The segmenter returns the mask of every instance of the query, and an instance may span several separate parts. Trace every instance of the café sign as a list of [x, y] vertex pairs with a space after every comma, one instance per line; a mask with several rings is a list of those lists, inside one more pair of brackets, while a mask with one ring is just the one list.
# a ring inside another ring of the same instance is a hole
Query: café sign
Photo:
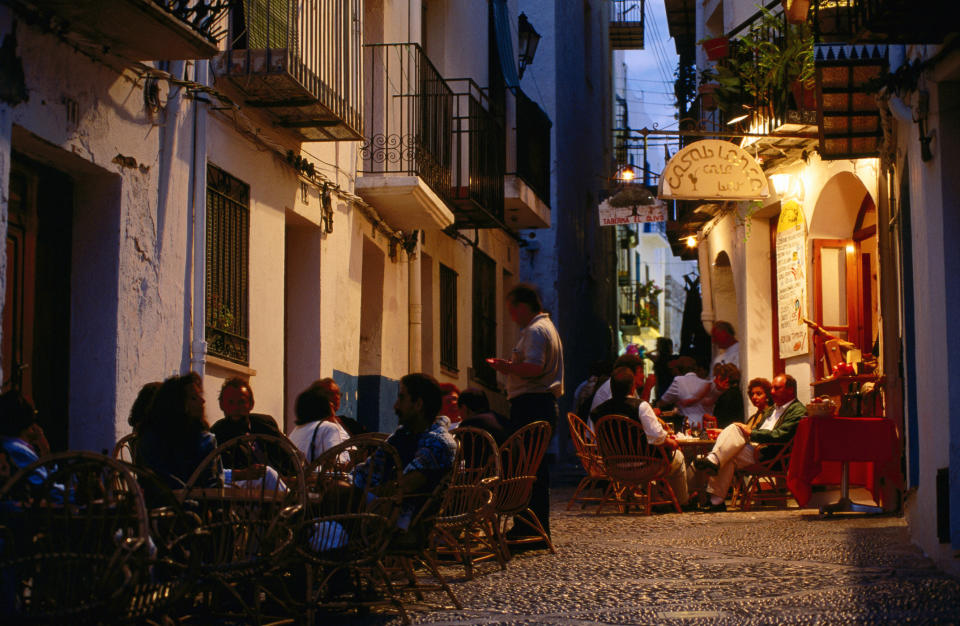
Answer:
[[727, 141], [707, 139], [692, 143], [675, 154], [666, 165], [660, 178], [659, 198], [678, 200], [723, 200], [736, 201], [759, 200], [768, 197], [769, 193], [766, 176], [754, 158], [740, 147]]

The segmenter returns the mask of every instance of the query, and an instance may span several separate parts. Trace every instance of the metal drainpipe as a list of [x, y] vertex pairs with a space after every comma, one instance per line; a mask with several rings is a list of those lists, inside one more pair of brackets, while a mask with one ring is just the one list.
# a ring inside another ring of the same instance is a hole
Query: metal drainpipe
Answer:
[[[191, 261], [192, 279], [191, 314], [192, 336], [190, 355], [190, 369], [200, 375], [204, 376], [206, 351], [205, 330], [205, 313], [206, 277], [205, 273], [206, 243], [206, 163], [207, 159], [206, 132], [206, 117], [207, 113], [205, 100], [194, 98], [193, 143], [191, 170], [192, 190], [191, 188], [192, 245], [193, 253]], [[195, 82], [205, 85], [208, 84], [209, 72], [208, 60], [195, 61]]]
[[422, 300], [420, 238], [420, 233], [415, 231], [415, 243], [412, 251], [409, 256], [408, 273], [409, 330], [408, 335], [408, 372], [420, 372], [422, 368]]

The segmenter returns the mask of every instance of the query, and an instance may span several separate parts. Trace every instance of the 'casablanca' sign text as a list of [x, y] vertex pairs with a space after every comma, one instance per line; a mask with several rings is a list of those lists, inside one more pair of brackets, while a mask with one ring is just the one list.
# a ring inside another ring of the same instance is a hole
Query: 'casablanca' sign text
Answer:
[[766, 176], [754, 158], [743, 149], [730, 142], [713, 139], [707, 139], [692, 143], [673, 156], [667, 164], [660, 178], [660, 187], [658, 196], [662, 199], [689, 200], [757, 200], [766, 198], [769, 194]]

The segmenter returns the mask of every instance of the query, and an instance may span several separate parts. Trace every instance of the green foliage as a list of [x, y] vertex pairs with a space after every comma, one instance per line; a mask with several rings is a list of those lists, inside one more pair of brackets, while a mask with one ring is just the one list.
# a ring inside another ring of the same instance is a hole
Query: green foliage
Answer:
[[787, 104], [791, 85], [798, 80], [807, 88], [813, 88], [815, 79], [813, 36], [809, 24], [787, 24], [781, 15], [760, 7], [760, 16], [743, 35], [731, 41], [731, 53], [729, 57], [719, 60], [713, 70], [704, 71], [701, 75], [701, 82], [717, 82], [717, 97], [720, 108], [727, 112], [738, 112], [741, 104], [751, 101], [759, 105], [774, 105], [778, 110]]

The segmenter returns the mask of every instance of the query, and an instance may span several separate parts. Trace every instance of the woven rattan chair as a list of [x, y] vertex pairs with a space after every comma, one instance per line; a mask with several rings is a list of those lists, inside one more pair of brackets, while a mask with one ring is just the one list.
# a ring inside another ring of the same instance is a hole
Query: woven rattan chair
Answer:
[[793, 447], [793, 440], [785, 444], [761, 444], [756, 447], [757, 458], [769, 457], [755, 464], [740, 468], [735, 473], [734, 481], [735, 489], [731, 501], [745, 511], [749, 511], [756, 504], [773, 504], [779, 507], [786, 507], [791, 495], [786, 483], [786, 478]]
[[[671, 487], [665, 479], [670, 470], [670, 461], [663, 446], [652, 446], [648, 444], [642, 425], [639, 421], [618, 415], [607, 415], [598, 420], [596, 432], [599, 449], [607, 474], [622, 487], [622, 511], [628, 512], [630, 503], [635, 501], [643, 507], [647, 515], [651, 513], [653, 505], [670, 504], [680, 513], [681, 508]], [[598, 509], [598, 513], [604, 508], [605, 500]]]
[[[197, 609], [213, 614], [232, 616], [240, 613], [246, 621], [257, 623], [262, 619], [261, 593], [267, 594], [268, 599], [283, 605], [285, 599], [273, 592], [271, 576], [286, 565], [285, 559], [293, 549], [294, 526], [304, 508], [304, 477], [296, 448], [284, 437], [265, 435], [244, 435], [216, 447], [196, 469], [184, 489], [177, 494], [180, 504], [198, 517], [203, 540], [198, 542], [193, 568], [204, 600]], [[233, 483], [211, 488], [204, 483], [212, 468], [217, 474], [224, 458], [248, 468], [257, 466], [251, 454], [268, 446], [286, 453], [288, 466], [295, 472], [290, 485], [264, 477], [245, 480], [234, 471]]]
[[[585, 508], [587, 503], [595, 502], [600, 503], [612, 497], [617, 500], [619, 491], [605, 470], [596, 440], [596, 435], [586, 422], [573, 413], [568, 413], [568, 422], [572, 442], [586, 474], [579, 483], [567, 506], [567, 511], [577, 503], [582, 503], [580, 508]], [[581, 495], [585, 492], [602, 489], [601, 495], [593, 496]]]
[[[395, 532], [400, 503], [398, 478], [402, 470], [397, 452], [381, 437], [366, 434], [356, 436], [324, 452], [305, 471], [309, 483], [306, 513], [296, 533], [295, 551], [305, 568], [302, 580], [303, 588], [291, 590], [305, 602], [307, 623], [315, 623], [314, 614], [318, 608], [329, 610], [367, 608], [374, 605], [393, 604], [406, 624], [409, 620], [382, 563], [383, 554]], [[361, 481], [361, 486], [355, 486], [353, 476], [355, 468], [365, 462], [370, 475], [377, 473], [378, 479]]]
[[543, 459], [552, 433], [550, 425], [543, 421], [537, 421], [522, 427], [507, 439], [500, 448], [501, 479], [495, 483], [494, 493], [495, 529], [504, 559], [510, 559], [509, 543], [520, 543], [520, 541], [508, 542], [506, 536], [507, 526], [510, 520], [514, 519], [514, 525], [522, 524], [538, 535], [526, 542], [544, 541], [551, 553], [555, 553], [555, 549], [541, 522], [529, 506], [533, 486], [539, 466]]
[[[463, 609], [462, 604], [440, 571], [431, 549], [430, 540], [434, 532], [442, 503], [449, 485], [449, 476], [429, 494], [408, 494], [404, 498], [411, 498], [420, 506], [406, 530], [394, 534], [384, 553], [384, 560], [393, 576], [404, 578], [405, 584], [395, 584], [393, 588], [402, 593], [413, 593], [418, 601], [424, 601], [424, 592], [442, 592], [449, 598], [456, 609]], [[415, 574], [418, 567], [425, 570], [430, 575], [431, 581]]]
[[135, 448], [137, 440], [137, 434], [131, 433], [121, 438], [115, 445], [111, 458], [130, 464], [136, 464], [135, 453]]
[[433, 548], [439, 556], [451, 555], [464, 566], [466, 579], [473, 579], [475, 562], [495, 558], [503, 570], [506, 566], [491, 520], [494, 512], [492, 488], [499, 479], [500, 469], [499, 450], [495, 440], [486, 430], [462, 426], [454, 431], [454, 436], [460, 444], [450, 487], [446, 490], [433, 533]]
[[50, 455], [16, 472], [0, 489], [0, 587], [4, 623], [45, 623], [68, 624], [117, 622], [124, 618], [134, 589], [144, 574], [151, 549], [146, 508], [135, 477], [124, 465], [110, 458], [92, 453], [81, 452]]

